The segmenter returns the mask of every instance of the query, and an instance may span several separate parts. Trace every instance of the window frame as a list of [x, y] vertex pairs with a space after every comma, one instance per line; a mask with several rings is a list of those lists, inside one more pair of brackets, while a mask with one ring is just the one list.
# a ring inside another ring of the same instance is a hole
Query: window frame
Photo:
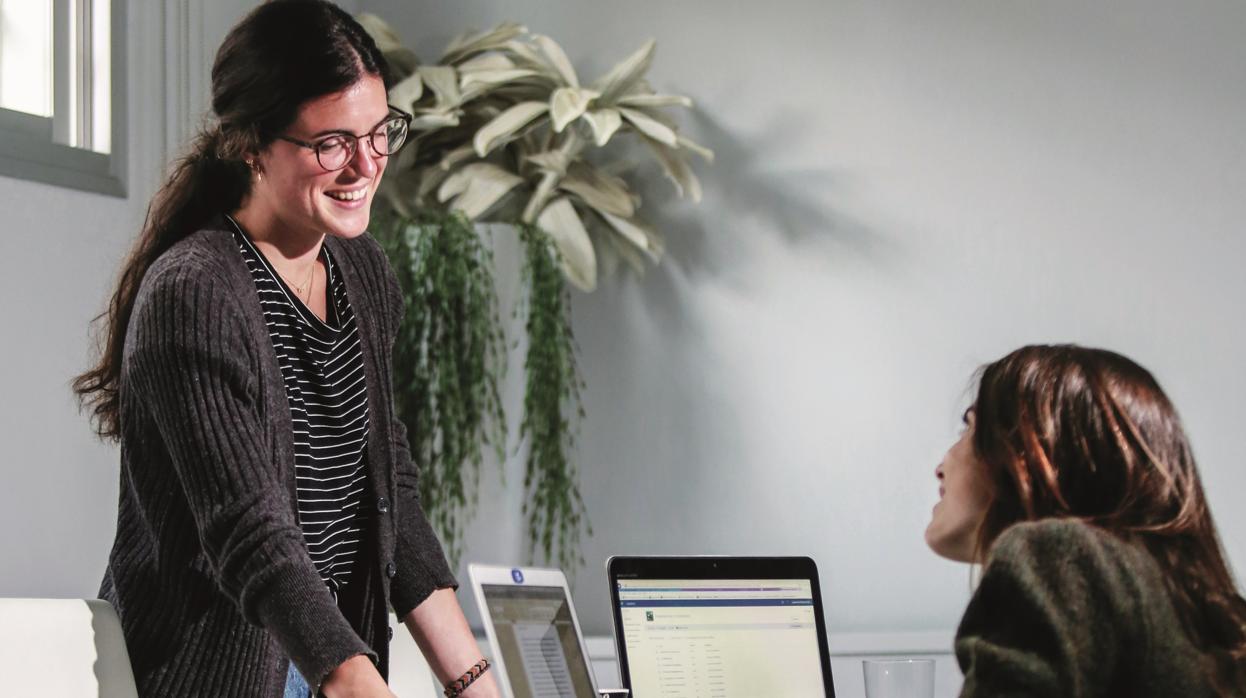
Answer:
[[[67, 111], [70, 100], [70, 70], [81, 70], [80, 66], [71, 65], [69, 57], [82, 55], [82, 46], [69, 46], [68, 14], [72, 0], [54, 0], [53, 41], [53, 93], [54, 105], [52, 117], [42, 117], [0, 107], [0, 175], [124, 198], [127, 194], [127, 81], [126, 0], [90, 0], [109, 3], [110, 137], [109, 153], [98, 153], [87, 148], [68, 145], [71, 140], [89, 140], [90, 124], [79, 115], [73, 121]], [[74, 124], [86, 134], [70, 134]], [[77, 100], [81, 110], [89, 110], [92, 106]], [[83, 82], [90, 82], [89, 71], [85, 71]]]

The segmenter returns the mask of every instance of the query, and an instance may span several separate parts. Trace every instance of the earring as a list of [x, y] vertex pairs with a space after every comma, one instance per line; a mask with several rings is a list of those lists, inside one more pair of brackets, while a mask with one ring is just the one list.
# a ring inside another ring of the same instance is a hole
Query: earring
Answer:
[[246, 160], [245, 163], [256, 175], [257, 181], [262, 181], [263, 175], [262, 170], [254, 160]]

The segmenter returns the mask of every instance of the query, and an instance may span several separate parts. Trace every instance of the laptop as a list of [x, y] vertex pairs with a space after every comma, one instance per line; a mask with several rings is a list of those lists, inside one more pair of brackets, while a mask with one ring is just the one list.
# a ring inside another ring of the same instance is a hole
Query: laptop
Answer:
[[492, 668], [503, 693], [511, 698], [597, 698], [598, 694], [581, 631], [564, 574], [558, 569], [508, 567], [470, 564], [468, 572], [492, 652], [493, 664]]
[[780, 696], [784, 698], [835, 698], [816, 563], [808, 557], [615, 557], [607, 562], [620, 678], [633, 698], [664, 698], [677, 695], [696, 695], [717, 698]]

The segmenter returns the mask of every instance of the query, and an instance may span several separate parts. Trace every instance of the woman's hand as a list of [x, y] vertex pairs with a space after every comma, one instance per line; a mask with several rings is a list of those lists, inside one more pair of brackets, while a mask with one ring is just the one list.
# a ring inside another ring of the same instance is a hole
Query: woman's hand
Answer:
[[320, 689], [325, 698], [396, 698], [369, 658], [364, 655], [357, 655], [342, 663], [327, 676]]

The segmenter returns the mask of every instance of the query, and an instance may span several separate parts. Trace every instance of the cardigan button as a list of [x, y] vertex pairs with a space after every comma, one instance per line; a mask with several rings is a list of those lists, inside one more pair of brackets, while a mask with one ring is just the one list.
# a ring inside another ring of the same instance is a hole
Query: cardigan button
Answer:
[[391, 642], [393, 640], [394, 632], [394, 631], [392, 627], [388, 627], [387, 629], [388, 633], [388, 638]]
[[387, 563], [385, 570], [387, 577], [391, 578], [395, 577], [397, 572], [397, 568], [395, 563], [391, 561], [392, 562]]
[[387, 513], [389, 510], [389, 501], [384, 497], [379, 497], [376, 503], [377, 511], [380, 513]]

